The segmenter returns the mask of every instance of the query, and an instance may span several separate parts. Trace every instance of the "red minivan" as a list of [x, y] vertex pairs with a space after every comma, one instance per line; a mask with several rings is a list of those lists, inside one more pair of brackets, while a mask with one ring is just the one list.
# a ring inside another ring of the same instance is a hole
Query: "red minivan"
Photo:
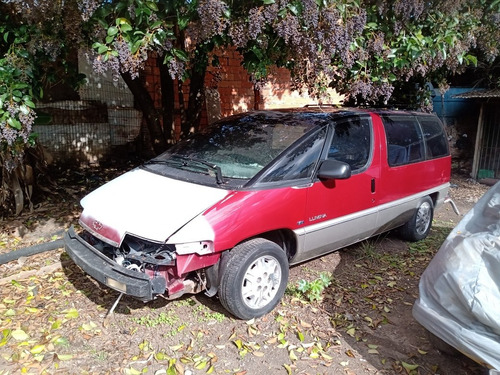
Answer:
[[286, 287], [290, 266], [327, 253], [397, 227], [404, 239], [415, 241], [426, 237], [430, 229], [434, 209], [445, 201], [449, 185], [451, 162], [446, 134], [438, 117], [426, 113], [379, 110], [345, 109], [321, 106], [293, 109], [249, 112], [224, 119], [172, 147], [165, 153], [107, 183], [82, 199], [83, 210], [79, 222], [83, 229], [78, 235], [72, 227], [65, 236], [66, 250], [75, 263], [95, 279], [120, 292], [148, 302], [160, 295], [172, 300], [186, 293], [204, 292], [211, 297], [217, 294], [224, 307], [238, 318], [245, 319], [262, 316], [278, 305]]

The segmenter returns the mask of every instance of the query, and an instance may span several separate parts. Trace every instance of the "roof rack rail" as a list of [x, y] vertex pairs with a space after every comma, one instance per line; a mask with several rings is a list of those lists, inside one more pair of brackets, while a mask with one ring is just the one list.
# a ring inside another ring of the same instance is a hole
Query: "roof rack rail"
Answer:
[[341, 107], [341, 104], [307, 104], [303, 106], [307, 108], [310, 107]]

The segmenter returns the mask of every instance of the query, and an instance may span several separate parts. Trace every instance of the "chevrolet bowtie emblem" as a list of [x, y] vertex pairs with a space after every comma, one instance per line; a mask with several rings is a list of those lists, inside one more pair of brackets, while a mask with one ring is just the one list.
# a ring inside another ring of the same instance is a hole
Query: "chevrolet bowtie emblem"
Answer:
[[103, 224], [100, 222], [95, 220], [94, 222], [93, 220], [93, 228], [97, 231], [99, 231], [103, 228]]

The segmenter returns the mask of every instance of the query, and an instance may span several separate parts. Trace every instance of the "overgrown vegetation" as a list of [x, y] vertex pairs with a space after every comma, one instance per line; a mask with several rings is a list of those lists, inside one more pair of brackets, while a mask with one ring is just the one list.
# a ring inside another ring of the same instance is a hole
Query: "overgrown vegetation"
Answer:
[[[34, 144], [31, 129], [34, 119], [33, 106], [42, 94], [41, 88], [58, 84], [63, 79], [73, 86], [82, 80], [77, 73], [75, 53], [79, 47], [89, 48], [96, 73], [109, 71], [125, 80], [145, 116], [154, 150], [158, 154], [178, 138], [197, 130], [204, 96], [205, 76], [208, 68], [213, 68], [215, 88], [221, 77], [219, 66], [220, 48], [234, 47], [243, 55], [242, 64], [250, 74], [257, 91], [271, 75], [275, 67], [284, 67], [292, 73], [294, 86], [319, 100], [328, 101], [328, 87], [347, 95], [348, 102], [360, 104], [388, 104], [429, 106], [428, 82], [446, 91], [450, 75], [462, 73], [469, 66], [485, 67], [488, 84], [498, 85], [498, 64], [500, 29], [500, 2], [485, 0], [440, 1], [400, 0], [377, 2], [369, 0], [253, 0], [244, 2], [229, 0], [121, 0], [103, 1], [72, 0], [61, 2], [45, 0], [14, 0], [0, 3], [0, 206], [4, 212], [19, 213], [36, 182], [36, 170], [26, 168], [25, 151]], [[143, 78], [145, 63], [154, 57], [161, 73], [162, 111], [157, 110]], [[184, 100], [183, 81], [190, 81], [188, 99]], [[175, 122], [181, 123], [181, 135], [173, 132]], [[174, 108], [175, 96], [180, 104], [178, 112]]]
[[306, 299], [311, 302], [320, 301], [322, 300], [324, 291], [331, 283], [331, 274], [326, 272], [321, 272], [318, 278], [314, 280], [310, 281], [303, 279], [299, 280], [297, 286], [288, 286], [288, 293], [293, 295], [297, 295]]

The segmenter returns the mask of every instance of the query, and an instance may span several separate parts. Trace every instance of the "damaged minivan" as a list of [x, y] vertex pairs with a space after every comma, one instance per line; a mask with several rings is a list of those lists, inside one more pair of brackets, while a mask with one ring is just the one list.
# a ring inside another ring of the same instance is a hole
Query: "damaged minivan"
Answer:
[[65, 234], [65, 247], [72, 260], [92, 277], [111, 288], [146, 302], [161, 296], [169, 300], [187, 293], [205, 292], [208, 296], [218, 296], [223, 306], [237, 318], [248, 319], [265, 315], [278, 304], [286, 288], [290, 266], [325, 254], [375, 235], [397, 228], [402, 237], [413, 242], [425, 238], [430, 230], [434, 209], [444, 202], [449, 186], [451, 162], [447, 139], [441, 122], [433, 115], [414, 112], [306, 107], [298, 109], [257, 111], [237, 115], [221, 120], [173, 146], [165, 153], [105, 184], [82, 199], [83, 210], [79, 220], [81, 232], [72, 228]]

